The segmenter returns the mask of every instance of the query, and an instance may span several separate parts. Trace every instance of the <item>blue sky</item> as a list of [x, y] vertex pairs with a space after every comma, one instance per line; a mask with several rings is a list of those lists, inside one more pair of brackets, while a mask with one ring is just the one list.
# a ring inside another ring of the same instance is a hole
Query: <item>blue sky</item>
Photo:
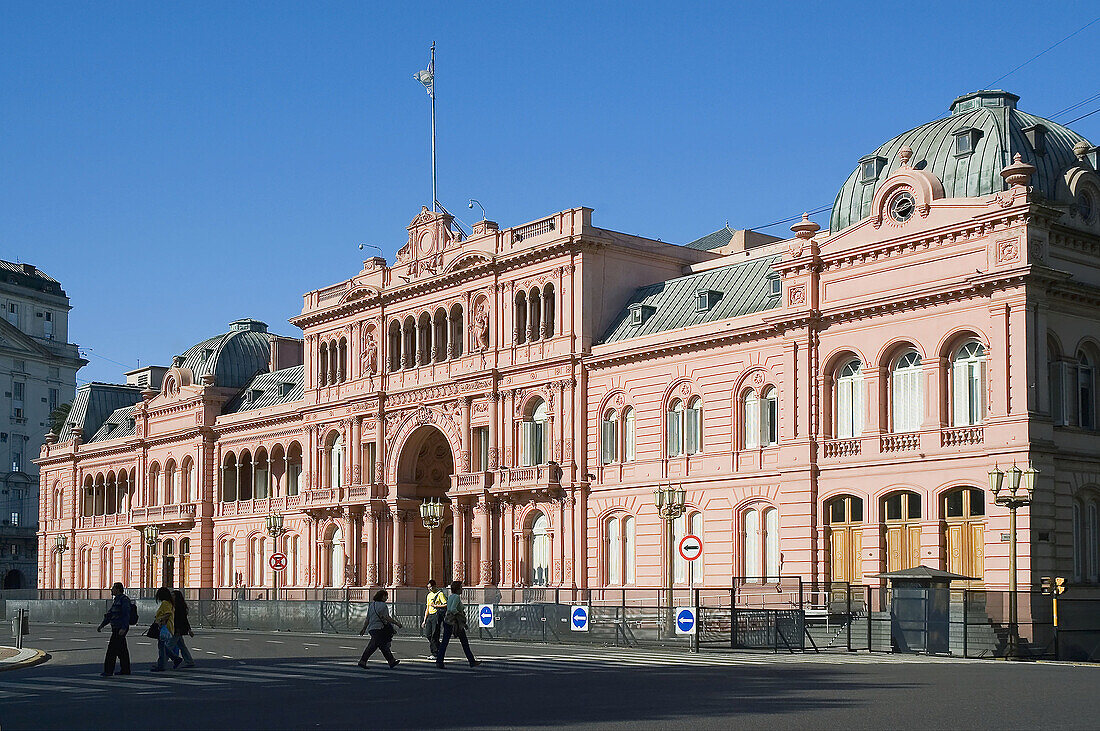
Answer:
[[[471, 196], [483, 202], [489, 217], [508, 227], [578, 204], [593, 207], [595, 225], [684, 243], [723, 226], [756, 227], [829, 204], [858, 158], [897, 133], [945, 114], [955, 96], [987, 85], [1099, 15], [1095, 3], [952, 2], [896, 3], [543, 3], [17, 2], [0, 4], [0, 258], [34, 263], [61, 281], [73, 302], [69, 338], [91, 351], [79, 379], [116, 381], [138, 361], [160, 363], [242, 315], [263, 318], [277, 333], [298, 334], [285, 320], [301, 311], [301, 293], [345, 279], [359, 270], [361, 242], [379, 245], [391, 261], [410, 220], [430, 198], [429, 99], [413, 78], [437, 41], [439, 198], [465, 222], [479, 217], [465, 207]], [[1020, 108], [1047, 117], [1100, 92], [1096, 23], [996, 84], [1021, 95]], [[1100, 143], [1099, 113], [1072, 126]], [[1100, 107], [1099, 98], [1055, 119], [1062, 123]]]

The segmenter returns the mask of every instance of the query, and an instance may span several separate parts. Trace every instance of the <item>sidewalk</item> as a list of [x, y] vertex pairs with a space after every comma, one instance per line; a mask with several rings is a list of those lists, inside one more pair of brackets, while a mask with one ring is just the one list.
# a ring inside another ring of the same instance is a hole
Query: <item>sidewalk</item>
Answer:
[[33, 666], [46, 661], [49, 657], [44, 651], [30, 648], [17, 649], [13, 647], [0, 646], [0, 672]]

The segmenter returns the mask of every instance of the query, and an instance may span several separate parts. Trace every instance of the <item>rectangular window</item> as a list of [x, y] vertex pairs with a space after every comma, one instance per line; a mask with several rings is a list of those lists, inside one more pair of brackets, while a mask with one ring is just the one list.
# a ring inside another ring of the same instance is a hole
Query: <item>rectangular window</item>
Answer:
[[691, 406], [685, 411], [686, 449], [687, 454], [692, 455], [701, 452], [701, 412], [698, 406]]
[[59, 390], [51, 387], [48, 392], [48, 405], [51, 413], [58, 408], [59, 396]]
[[44, 323], [44, 335], [47, 340], [53, 340], [53, 328], [52, 313], [49, 312], [45, 312]]
[[760, 414], [759, 402], [754, 392], [746, 396], [744, 400], [744, 412], [745, 448], [754, 448], [759, 446], [759, 438], [761, 431], [760, 425], [758, 421]]
[[635, 416], [633, 408], [627, 408], [624, 412], [624, 460], [628, 462], [634, 461], [635, 457]]
[[472, 428], [473, 436], [472, 465], [471, 465], [473, 472], [483, 472], [488, 470], [489, 461], [488, 457], [489, 443], [488, 427], [486, 426]]
[[13, 511], [11, 514], [11, 519], [10, 521], [12, 526], [20, 526], [20, 513], [17, 511]]
[[604, 419], [600, 422], [601, 426], [601, 464], [610, 464], [616, 461], [616, 432], [617, 422]]
[[1091, 367], [1083, 366], [1078, 368], [1078, 403], [1079, 425], [1085, 429], [1095, 429], [1093, 409], [1093, 388], [1092, 384], [1093, 376]]
[[681, 454], [681, 412], [675, 411], [669, 411], [667, 414], [668, 421], [667, 430], [667, 444], [668, 456], [675, 457]]
[[777, 428], [777, 417], [778, 399], [774, 392], [770, 395], [766, 394], [767, 397], [763, 403], [764, 405], [761, 415], [762, 421], [762, 429], [761, 431], [765, 446], [772, 446], [776, 445], [778, 441]]
[[18, 328], [19, 326], [19, 305], [11, 301], [8, 306], [7, 317], [10, 324]]
[[26, 372], [26, 367], [25, 360], [21, 359], [13, 359], [13, 370], [21, 373]]
[[365, 478], [362, 483], [369, 485], [375, 484], [375, 466], [377, 450], [377, 443], [373, 441], [369, 441], [364, 444], [364, 463], [362, 466], [361, 471]]

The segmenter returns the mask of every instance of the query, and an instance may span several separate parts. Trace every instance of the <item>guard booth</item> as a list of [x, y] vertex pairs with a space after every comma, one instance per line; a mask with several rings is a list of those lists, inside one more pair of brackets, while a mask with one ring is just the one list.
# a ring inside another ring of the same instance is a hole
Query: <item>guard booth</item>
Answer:
[[889, 610], [890, 616], [891, 646], [895, 652], [950, 653], [950, 582], [955, 581], [973, 581], [973, 578], [920, 565], [912, 568], [879, 574], [874, 578], [887, 580], [890, 584]]

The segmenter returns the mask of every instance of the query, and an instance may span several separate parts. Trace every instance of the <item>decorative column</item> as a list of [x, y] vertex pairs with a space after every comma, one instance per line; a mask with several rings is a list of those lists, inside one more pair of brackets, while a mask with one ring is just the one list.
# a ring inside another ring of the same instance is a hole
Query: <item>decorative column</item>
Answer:
[[473, 446], [471, 439], [470, 424], [471, 398], [467, 396], [460, 399], [460, 437], [461, 441], [459, 459], [459, 470], [464, 473], [470, 472], [471, 468], [471, 450]]
[[479, 523], [480, 539], [480, 561], [479, 584], [484, 585], [491, 584], [493, 579], [492, 572], [493, 566], [492, 558], [493, 554], [492, 550], [493, 538], [491, 528], [491, 506], [488, 496], [484, 494], [476, 504], [476, 510]]
[[588, 508], [587, 504], [589, 488], [581, 485], [576, 491], [576, 527], [575, 540], [578, 546], [577, 561], [575, 568], [575, 582], [578, 588], [585, 590], [588, 586], [588, 561], [589, 549], [587, 541], [587, 524]]
[[500, 399], [500, 393], [493, 392], [489, 395], [488, 434], [489, 440], [488, 459], [489, 463], [488, 468], [491, 471], [498, 469], [500, 465], [500, 455], [498, 433], [498, 415]]
[[454, 580], [465, 582], [466, 519], [464, 506], [456, 498], [452, 503], [453, 533], [453, 544], [452, 548], [453, 558], [452, 576]]
[[378, 531], [377, 527], [378, 515], [374, 510], [368, 510], [364, 516], [366, 532], [366, 543], [365, 550], [366, 556], [364, 580], [365, 585], [373, 587], [379, 584], [377, 556], [379, 555], [378, 546]]
[[574, 573], [575, 558], [582, 549], [577, 548], [575, 537], [575, 506], [576, 500], [572, 490], [562, 500], [564, 504], [564, 519], [562, 523], [563, 531], [564, 556], [563, 569], [563, 585], [575, 588]]
[[404, 512], [395, 508], [391, 513], [392, 537], [392, 585], [397, 586], [404, 586], [406, 581], [404, 558], [405, 548], [405, 521]]

